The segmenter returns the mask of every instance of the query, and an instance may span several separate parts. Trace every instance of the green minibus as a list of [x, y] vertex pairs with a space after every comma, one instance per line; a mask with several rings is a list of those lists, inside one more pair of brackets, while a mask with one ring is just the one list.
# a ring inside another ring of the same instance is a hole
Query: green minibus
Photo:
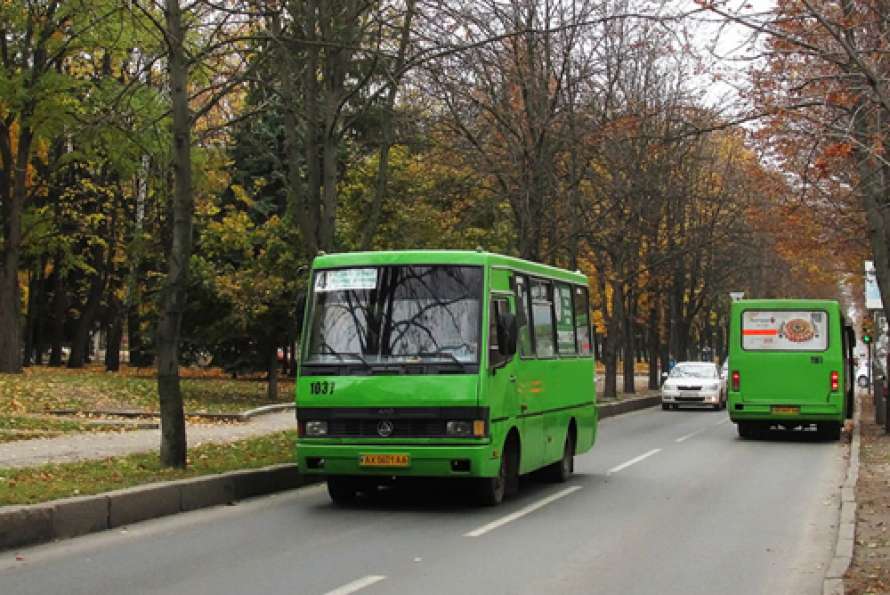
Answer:
[[573, 472], [573, 457], [593, 447], [599, 413], [596, 405], [587, 280], [583, 274], [482, 251], [417, 250], [320, 255], [313, 261], [301, 346], [296, 395], [298, 428], [297, 457], [301, 472], [326, 476], [329, 495], [336, 504], [352, 503], [357, 495], [403, 477], [467, 478], [482, 503], [493, 506], [517, 489], [519, 475], [536, 471], [562, 482]]
[[755, 437], [772, 426], [790, 429], [815, 424], [818, 431], [827, 438], [838, 440], [844, 420], [853, 416], [853, 352], [855, 337], [852, 327], [847, 324], [837, 301], [792, 299], [738, 300], [731, 305], [729, 344], [728, 408], [731, 420], [737, 424], [739, 435], [744, 438]]

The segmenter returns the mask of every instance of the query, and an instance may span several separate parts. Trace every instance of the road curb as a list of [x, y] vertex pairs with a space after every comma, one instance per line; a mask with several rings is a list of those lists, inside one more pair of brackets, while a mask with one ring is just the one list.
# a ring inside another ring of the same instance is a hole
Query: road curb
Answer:
[[142, 521], [208, 507], [231, 503], [240, 500], [305, 486], [321, 481], [320, 477], [300, 475], [295, 464], [283, 464], [256, 469], [242, 470], [174, 481], [151, 484], [89, 496], [57, 500], [33, 505], [0, 507], [0, 551], [23, 547], [115, 528]]
[[295, 403], [290, 403], [270, 404], [242, 412], [240, 415], [241, 421], [246, 421], [254, 417], [261, 415], [283, 411], [291, 410], [295, 410]]
[[661, 404], [661, 397], [658, 393], [654, 395], [636, 398], [618, 402], [601, 404], [599, 406], [599, 419], [603, 419], [630, 412], [655, 406]]
[[[219, 421], [233, 421], [242, 422], [247, 421], [256, 416], [295, 409], [295, 403], [289, 402], [287, 403], [276, 403], [258, 407], [238, 413], [228, 413], [186, 412], [184, 416], [189, 417]], [[82, 410], [70, 409], [55, 409], [48, 411], [50, 415], [62, 417], [67, 416], [83, 415], [99, 417], [149, 418], [159, 418], [161, 413], [154, 411], [148, 411], [124, 409], [106, 409]], [[159, 424], [152, 424], [152, 429], [157, 428]], [[102, 420], [96, 423], [107, 423]]]
[[857, 404], [854, 416], [854, 427], [846, 476], [840, 490], [841, 503], [838, 512], [838, 529], [836, 538], [834, 555], [826, 571], [823, 583], [823, 595], [841, 595], [845, 593], [844, 577], [852, 562], [855, 539], [856, 510], [857, 506], [855, 490], [859, 475], [861, 434], [860, 421], [860, 396], [857, 396]]
[[[258, 469], [238, 470], [225, 473], [151, 484], [89, 496], [57, 500], [33, 505], [0, 507], [0, 551], [23, 547], [115, 528], [138, 522], [214, 506], [229, 504], [244, 499], [302, 487], [323, 481], [324, 476], [299, 474], [296, 464], [283, 464]], [[602, 419], [658, 405], [662, 401], [658, 394], [599, 405], [599, 417]], [[253, 413], [257, 415], [290, 408], [283, 405], [271, 405]]]

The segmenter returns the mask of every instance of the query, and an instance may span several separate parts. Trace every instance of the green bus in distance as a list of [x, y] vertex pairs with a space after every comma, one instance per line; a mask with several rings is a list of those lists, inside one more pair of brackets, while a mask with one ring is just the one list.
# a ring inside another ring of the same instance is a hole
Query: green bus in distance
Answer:
[[329, 494], [336, 504], [344, 504], [398, 477], [435, 477], [468, 478], [482, 504], [495, 505], [517, 489], [519, 475], [539, 470], [556, 481], [566, 481], [573, 471], [573, 457], [590, 449], [595, 441], [598, 416], [595, 393], [587, 278], [582, 274], [488, 252], [419, 250], [321, 255], [314, 260], [307, 303], [296, 392], [298, 428], [297, 457], [301, 472], [326, 476]]
[[728, 410], [731, 420], [737, 424], [739, 436], [751, 439], [774, 424], [788, 429], [815, 424], [819, 432], [827, 438], [838, 440], [844, 420], [853, 416], [853, 352], [855, 337], [853, 329], [845, 320], [838, 302], [829, 300], [764, 299], [736, 301], [731, 305], [729, 344]]

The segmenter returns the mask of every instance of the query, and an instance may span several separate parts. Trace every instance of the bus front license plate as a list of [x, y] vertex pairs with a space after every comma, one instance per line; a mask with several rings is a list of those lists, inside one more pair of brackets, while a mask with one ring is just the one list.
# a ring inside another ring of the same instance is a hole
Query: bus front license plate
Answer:
[[799, 407], [783, 406], [773, 406], [772, 409], [772, 413], [777, 414], [792, 415], [796, 415], [800, 413]]
[[359, 462], [360, 466], [367, 467], [408, 467], [410, 464], [410, 455], [406, 454], [361, 454]]

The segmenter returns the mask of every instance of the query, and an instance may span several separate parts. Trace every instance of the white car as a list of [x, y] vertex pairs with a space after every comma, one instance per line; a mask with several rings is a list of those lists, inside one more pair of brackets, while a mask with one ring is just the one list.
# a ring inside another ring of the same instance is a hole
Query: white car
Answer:
[[662, 388], [662, 408], [665, 410], [682, 406], [706, 407], [719, 410], [725, 407], [726, 401], [725, 393], [722, 389], [722, 381], [717, 367], [714, 363], [704, 362], [680, 362], [675, 365], [667, 376]]
[[857, 381], [857, 385], [862, 388], [868, 388], [870, 381], [869, 368], [867, 360], [862, 359], [860, 364], [858, 365], [855, 376]]

